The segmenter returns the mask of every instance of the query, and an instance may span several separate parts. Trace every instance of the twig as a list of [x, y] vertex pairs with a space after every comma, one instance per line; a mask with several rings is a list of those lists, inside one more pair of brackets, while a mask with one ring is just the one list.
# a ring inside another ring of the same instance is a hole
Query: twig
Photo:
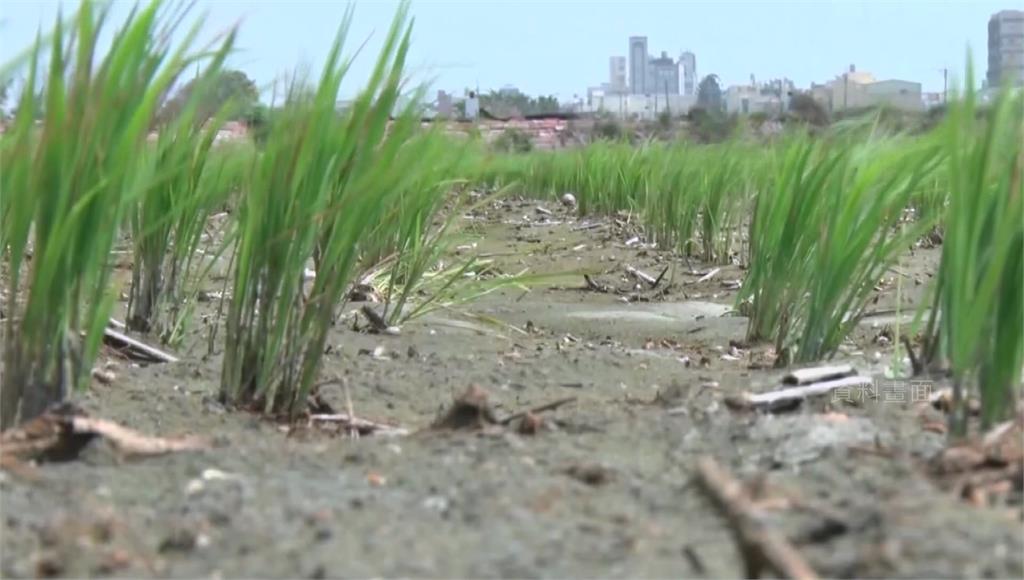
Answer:
[[177, 362], [179, 359], [170, 354], [145, 344], [130, 337], [112, 328], [107, 327], [104, 331], [104, 342], [113, 347], [124, 350], [127, 355], [137, 359], [151, 360], [157, 362]]
[[508, 416], [498, 421], [499, 424], [506, 425], [529, 414], [536, 414], [555, 409], [566, 404], [576, 401], [577, 397], [573, 396], [557, 400], [531, 409], [527, 411], [519, 412]]
[[653, 288], [658, 284], [658, 280], [646, 273], [631, 266], [627, 265], [626, 268], [626, 272], [636, 278], [645, 282]]
[[572, 228], [572, 231], [581, 231], [593, 229], [601, 227], [607, 224], [600, 222], [592, 222], [594, 223], [583, 224]]
[[652, 289], [656, 288], [661, 282], [664, 278], [670, 267], [671, 266], [666, 266], [655, 280], [652, 286]]
[[702, 276], [697, 280], [692, 283], [696, 284], [705, 282], [711, 279], [718, 274], [721, 270], [721, 268], [714, 268]]
[[784, 578], [807, 579], [817, 578], [817, 574], [789, 541], [766, 525], [743, 485], [709, 457], [703, 457], [697, 465], [701, 485], [727, 516], [737, 540], [746, 565], [746, 577], [757, 578], [765, 567]]
[[730, 397], [725, 400], [726, 404], [735, 409], [763, 409], [773, 411], [788, 410], [796, 406], [805, 399], [812, 396], [826, 395], [836, 389], [850, 387], [865, 387], [872, 384], [872, 378], [860, 376], [853, 376], [808, 385], [796, 386], [771, 392], [756, 394], [747, 394], [737, 397]]
[[360, 430], [366, 434], [370, 433], [388, 436], [401, 436], [408, 435], [409, 431], [403, 428], [357, 417], [347, 413], [338, 413], [336, 414], [313, 414], [309, 415], [309, 419], [310, 423], [318, 422], [329, 423], [338, 423], [350, 430]]
[[192, 437], [173, 439], [147, 436], [141, 433], [107, 420], [82, 416], [75, 416], [70, 419], [72, 431], [78, 434], [92, 434], [102, 436], [111, 442], [118, 450], [127, 455], [148, 456], [159, 455], [174, 452], [204, 449], [208, 446], [203, 440]]
[[839, 365], [835, 366], [825, 366], [799, 369], [792, 371], [783, 378], [783, 384], [790, 385], [803, 385], [842, 378], [853, 375], [855, 371], [851, 365]]

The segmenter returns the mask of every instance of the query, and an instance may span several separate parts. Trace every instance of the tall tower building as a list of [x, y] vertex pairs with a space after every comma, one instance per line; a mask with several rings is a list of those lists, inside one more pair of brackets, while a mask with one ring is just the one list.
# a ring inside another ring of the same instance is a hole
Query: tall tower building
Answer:
[[1003, 10], [993, 15], [990, 19], [988, 26], [988, 68], [987, 79], [989, 87], [998, 87], [1012, 81], [1016, 86], [1024, 86], [1024, 11], [1016, 10]]
[[627, 85], [626, 58], [619, 56], [611, 56], [609, 62], [609, 84], [611, 89], [617, 93], [625, 93]]
[[631, 94], [645, 94], [648, 92], [647, 81], [648, 57], [648, 49], [647, 38], [643, 36], [638, 36], [629, 38], [629, 86]]
[[697, 83], [696, 58], [693, 52], [686, 51], [681, 54], [679, 64], [681, 70], [682, 90], [682, 95], [693, 95], [696, 93]]
[[679, 95], [679, 69], [675, 61], [669, 57], [667, 53], [663, 51], [660, 58], [654, 58], [650, 60], [649, 74], [647, 80], [648, 88], [651, 93], [655, 93], [659, 95], [670, 94], [675, 95]]

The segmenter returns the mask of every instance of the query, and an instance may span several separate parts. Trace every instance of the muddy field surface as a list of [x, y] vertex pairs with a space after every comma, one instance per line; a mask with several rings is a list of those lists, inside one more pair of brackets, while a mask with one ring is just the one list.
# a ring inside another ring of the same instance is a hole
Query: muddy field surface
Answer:
[[[157, 436], [196, 434], [212, 439], [209, 449], [129, 461], [98, 440], [75, 461], [40, 465], [33, 475], [2, 473], [2, 576], [343, 577], [739, 577], [746, 571], [729, 523], [696, 481], [696, 463], [706, 455], [776, 500], [765, 521], [792, 541], [819, 575], [834, 577], [1021, 577], [1024, 573], [1020, 493], [1010, 493], [1008, 502], [978, 508], [951, 494], [930, 472], [928, 462], [946, 446], [946, 436], [927, 426], [945, 421], [942, 413], [900, 391], [847, 401], [809, 400], [794, 411], [775, 415], [731, 410], [724, 402], [731, 395], [777, 389], [784, 371], [772, 369], [771, 345], [744, 345], [746, 319], [733, 309], [741, 266], [715, 267], [653, 248], [627, 216], [580, 220], [556, 203], [501, 201], [472, 222], [475, 250], [492, 254], [507, 271], [578, 272], [556, 287], [495, 293], [456, 312], [439, 312], [406, 324], [398, 337], [359, 333], [343, 317], [330, 337], [320, 397], [341, 412], [347, 408], [346, 385], [356, 415], [410, 429], [409, 436], [353, 438], [314, 427], [278, 423], [218, 404], [220, 351], [206, 357], [202, 320], [215, 306], [205, 305], [179, 363], [144, 366], [105, 350], [103, 361], [117, 377], [76, 397], [87, 412]], [[910, 316], [939, 260], [939, 248], [917, 248], [880, 284], [876, 304], [838, 358], [881, 380], [893, 357], [891, 331], [896, 321]], [[519, 434], [515, 423], [478, 430], [440, 431], [429, 426], [472, 384], [481, 387], [499, 418], [573, 396], [576, 400], [544, 413], [537, 434]], [[631, 267], [663, 279], [653, 289], [627, 272]]]

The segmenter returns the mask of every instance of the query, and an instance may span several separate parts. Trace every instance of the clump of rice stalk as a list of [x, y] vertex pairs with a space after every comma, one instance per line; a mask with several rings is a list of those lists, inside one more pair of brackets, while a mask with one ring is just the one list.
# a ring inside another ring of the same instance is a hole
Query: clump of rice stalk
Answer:
[[[49, 64], [41, 71], [45, 43], [38, 41], [28, 56], [28, 74], [14, 120], [1, 142], [4, 167], [0, 181], [0, 243], [9, 267], [6, 315], [0, 425], [6, 428], [19, 418], [31, 418], [87, 381], [106, 326], [113, 298], [108, 282], [111, 269], [110, 252], [127, 207], [150, 187], [146, 180], [136, 178], [137, 155], [143, 147], [161, 97], [196, 57], [188, 52], [199, 28], [193, 28], [175, 49], [170, 35], [182, 14], [160, 13], [160, 1], [131, 14], [121, 29], [115, 32], [105, 53], [98, 55], [97, 44], [106, 23], [107, 9], [86, 0], [67, 26], [59, 16], [48, 42]], [[46, 85], [40, 98], [35, 91], [39, 84]]]
[[[350, 64], [341, 57], [342, 42], [352, 15], [348, 11], [318, 84], [311, 93], [292, 90], [283, 109], [276, 115], [262, 153], [255, 165], [250, 190], [238, 207], [238, 243], [234, 259], [234, 284], [226, 324], [226, 344], [221, 385], [222, 397], [235, 404], [262, 408], [265, 412], [295, 414], [305, 410], [306, 398], [317, 377], [329, 327], [360, 259], [360, 245], [373, 231], [387, 211], [432, 162], [430, 141], [411, 139], [419, 129], [419, 117], [412, 104], [389, 121], [401, 91], [411, 28], [405, 26], [408, 4], [401, 4], [368, 83], [351, 108], [342, 115], [335, 110], [340, 84]], [[304, 270], [316, 256], [316, 275], [308, 292], [303, 289]]]
[[946, 212], [942, 254], [926, 336], [926, 360], [934, 365], [946, 358], [952, 373], [957, 410], [951, 417], [952, 433], [966, 432], [965, 392], [976, 387], [980, 388], [982, 425], [988, 426], [1013, 414], [1021, 385], [1021, 375], [1024, 362], [1024, 185], [1021, 174], [1024, 169], [1024, 94], [1004, 92], [993, 105], [980, 116], [970, 68], [964, 96], [950, 105], [945, 125], [939, 130], [948, 156], [949, 204]]
[[872, 137], [861, 143], [846, 138], [815, 142], [804, 136], [789, 141], [771, 187], [758, 195], [749, 229], [749, 272], [738, 298], [739, 303], [750, 302], [749, 340], [774, 339], [780, 363], [814, 361], [834, 354], [843, 340], [856, 325], [878, 280], [902, 251], [912, 243], [928, 224], [919, 222], [912, 227], [898, 228], [904, 207], [936, 167], [940, 155], [930, 143]]
[[700, 167], [697, 186], [700, 192], [701, 204], [701, 233], [702, 259], [709, 263], [729, 263], [732, 245], [733, 233], [742, 199], [744, 195], [743, 152], [731, 147], [712, 147]]
[[152, 185], [131, 213], [131, 229], [134, 257], [128, 307], [127, 325], [129, 329], [141, 332], [155, 331], [166, 344], [180, 338], [181, 313], [186, 299], [184, 291], [208, 217], [226, 200], [229, 190], [218, 180], [212, 179], [207, 169], [215, 139], [226, 117], [227, 108], [219, 115], [209, 120], [198, 117], [200, 101], [220, 72], [221, 66], [233, 43], [230, 37], [220, 52], [207, 68], [180, 114], [168, 124], [159, 128], [159, 135], [143, 171]]

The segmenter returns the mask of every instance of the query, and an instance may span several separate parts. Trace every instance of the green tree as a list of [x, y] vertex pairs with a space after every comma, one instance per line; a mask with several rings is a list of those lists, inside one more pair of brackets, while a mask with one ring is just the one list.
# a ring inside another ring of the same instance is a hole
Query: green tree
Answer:
[[[198, 106], [197, 120], [204, 121], [213, 116], [225, 105], [231, 102], [234, 110], [230, 118], [234, 120], [245, 119], [252, 115], [259, 103], [259, 92], [255, 84], [244, 72], [236, 70], [225, 70], [204, 93]], [[192, 80], [185, 85], [163, 106], [158, 117], [158, 122], [165, 123], [176, 117], [191, 97], [196, 88], [198, 80]]]
[[704, 77], [699, 84], [698, 89], [698, 96], [697, 100], [698, 106], [710, 112], [713, 111], [717, 112], [722, 110], [722, 92], [717, 75], [711, 74]]
[[792, 95], [789, 104], [789, 110], [792, 116], [798, 120], [816, 126], [824, 126], [828, 124], [829, 120], [828, 114], [824, 107], [810, 95], [806, 93], [796, 93]]

